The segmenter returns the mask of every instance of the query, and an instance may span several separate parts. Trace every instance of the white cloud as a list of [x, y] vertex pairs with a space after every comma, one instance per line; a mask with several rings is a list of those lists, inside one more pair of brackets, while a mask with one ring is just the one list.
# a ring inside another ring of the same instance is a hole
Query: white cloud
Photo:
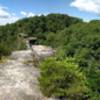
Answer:
[[100, 0], [74, 0], [70, 5], [73, 7], [75, 7], [81, 11], [89, 12], [92, 13], [100, 15]]
[[27, 12], [21, 11], [20, 14], [21, 14], [19, 18], [15, 13], [11, 13], [4, 9], [2, 9], [4, 8], [0, 6], [0, 25], [4, 25], [8, 23], [12, 23], [24, 17], [31, 17], [35, 16], [35, 14], [31, 12]]
[[30, 17], [35, 16], [35, 14], [31, 12], [29, 12], [27, 16]]
[[31, 17], [35, 16], [35, 14], [31, 12], [20, 11], [22, 12], [19, 13], [25, 17]]
[[21, 11], [20, 14], [24, 16], [27, 16], [27, 13], [23, 11]]
[[32, 17], [36, 15], [39, 16], [42, 14], [35, 14], [31, 12], [29, 12], [21, 11], [19, 16], [12, 12], [11, 13], [7, 7], [4, 7], [0, 5], [0, 25], [4, 25], [8, 23], [12, 23], [24, 17]]
[[18, 20], [19, 19], [18, 15], [17, 17], [15, 13], [11, 13], [9, 12], [7, 7], [0, 6], [0, 25], [4, 25], [8, 23], [12, 23]]
[[20, 18], [16, 16], [11, 16], [7, 18], [0, 18], [0, 25], [4, 25], [8, 23], [12, 23], [18, 20]]
[[10, 17], [10, 15], [7, 11], [7, 8], [5, 7], [0, 6], [0, 18], [6, 18]]

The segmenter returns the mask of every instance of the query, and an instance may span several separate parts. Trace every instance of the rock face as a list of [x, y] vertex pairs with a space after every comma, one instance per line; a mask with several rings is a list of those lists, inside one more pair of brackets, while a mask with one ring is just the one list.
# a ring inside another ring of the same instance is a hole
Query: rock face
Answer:
[[32, 47], [33, 55], [38, 59], [40, 59], [51, 56], [54, 54], [54, 50], [50, 47], [45, 46], [41, 45], [33, 45]]
[[38, 80], [37, 80], [40, 74], [39, 73], [39, 69], [38, 69], [32, 65], [33, 64], [29, 61], [32, 61], [33, 57], [32, 59], [32, 51], [30, 50], [22, 50], [24, 51], [19, 51], [13, 52], [10, 58], [6, 63], [0, 64], [0, 100], [53, 100], [51, 99], [47, 98], [43, 96], [39, 89], [38, 84]]
[[30, 50], [22, 50], [20, 51], [16, 51], [12, 52], [11, 56], [10, 57], [11, 59], [19, 61], [32, 61], [33, 60], [32, 51]]

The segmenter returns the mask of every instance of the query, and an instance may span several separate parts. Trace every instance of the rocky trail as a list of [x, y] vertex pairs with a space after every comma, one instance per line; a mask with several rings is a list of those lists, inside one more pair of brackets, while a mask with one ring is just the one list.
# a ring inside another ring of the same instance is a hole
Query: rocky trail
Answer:
[[5, 63], [1, 64], [0, 65], [0, 100], [50, 100], [52, 99], [48, 99], [44, 97], [40, 91], [38, 86], [38, 82], [37, 78], [39, 77], [39, 69], [33, 66], [33, 61], [32, 63], [33, 59], [32, 52], [31, 50], [24, 50], [20, 51], [17, 51], [12, 53], [9, 59]]

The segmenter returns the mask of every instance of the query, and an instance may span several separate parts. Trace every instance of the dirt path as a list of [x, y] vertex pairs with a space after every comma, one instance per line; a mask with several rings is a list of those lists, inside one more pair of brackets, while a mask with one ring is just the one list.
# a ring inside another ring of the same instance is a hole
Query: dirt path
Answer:
[[0, 64], [0, 100], [49, 100], [45, 98], [44, 98], [40, 91], [39, 91], [37, 78], [39, 77], [39, 70], [33, 66], [31, 62], [33, 58], [32, 59], [32, 55], [31, 50], [24, 50], [26, 51], [22, 50], [24, 51], [19, 51], [13, 52], [10, 58], [6, 63], [2, 64]]

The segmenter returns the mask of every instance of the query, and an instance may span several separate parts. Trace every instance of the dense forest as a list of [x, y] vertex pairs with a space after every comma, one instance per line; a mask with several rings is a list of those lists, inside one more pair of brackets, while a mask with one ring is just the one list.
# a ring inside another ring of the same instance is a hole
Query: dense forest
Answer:
[[6, 26], [0, 26], [0, 59], [2, 59], [2, 56], [7, 56], [14, 50], [26, 49], [25, 44], [22, 39], [19, 38], [19, 34], [22, 33], [26, 34], [29, 36], [34, 36], [38, 38], [35, 44], [40, 44], [47, 45], [53, 47], [57, 51], [54, 57], [50, 58], [47, 59], [42, 62], [40, 66], [42, 71], [41, 72], [41, 76], [39, 80], [40, 82], [41, 89], [46, 96], [56, 96], [62, 98], [68, 98], [68, 100], [99, 100], [100, 98], [100, 46], [100, 20], [94, 20], [87, 23], [82, 21], [81, 19], [66, 15], [62, 14], [50, 14], [46, 16], [44, 16], [44, 15], [27, 18], [22, 19], [14, 23], [5, 25]]
[[[40, 39], [44, 39], [47, 34], [48, 36], [49, 32], [53, 32], [55, 33], [60, 30], [62, 30], [67, 27], [70, 26], [70, 25], [78, 22], [81, 21], [80, 19], [72, 17], [70, 17], [66, 15], [55, 14], [51, 14], [47, 16], [43, 16], [43, 15], [39, 17], [40, 16], [37, 16], [29, 18], [25, 18], [16, 22], [17, 23], [9, 24], [8, 24], [4, 26], [0, 26], [0, 43], [6, 45], [4, 44], [8, 44], [6, 46], [10, 47], [8, 48], [12, 50], [16, 49], [20, 49], [24, 47], [21, 46], [23, 45], [24, 45], [21, 40], [20, 41], [18, 37], [20, 33], [23, 33], [28, 35], [29, 36], [33, 36], [37, 37], [36, 36]], [[20, 47], [18, 44], [19, 44], [22, 43], [22, 44]], [[40, 42], [40, 41], [41, 40], [37, 41]]]

